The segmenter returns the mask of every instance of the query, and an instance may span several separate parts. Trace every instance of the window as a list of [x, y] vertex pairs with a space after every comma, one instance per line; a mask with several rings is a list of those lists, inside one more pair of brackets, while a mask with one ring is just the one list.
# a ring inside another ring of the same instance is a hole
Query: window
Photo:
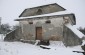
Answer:
[[49, 20], [45, 21], [45, 23], [52, 23], [50, 22], [52, 21]]
[[29, 22], [29, 24], [33, 24], [33, 22]]
[[64, 17], [64, 21], [65, 23], [69, 23], [69, 17]]

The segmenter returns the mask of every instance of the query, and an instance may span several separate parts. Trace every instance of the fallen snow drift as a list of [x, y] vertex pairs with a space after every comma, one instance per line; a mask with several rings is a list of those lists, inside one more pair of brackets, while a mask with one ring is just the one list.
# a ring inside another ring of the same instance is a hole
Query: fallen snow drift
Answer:
[[78, 30], [69, 23], [65, 24], [66, 28], [67, 27], [71, 30], [80, 38], [84, 37], [84, 34]]
[[81, 49], [77, 47], [78, 48], [69, 48], [58, 46], [54, 45], [56, 46], [50, 46], [51, 49], [47, 50], [49, 49], [43, 49], [38, 46], [29, 44], [28, 43], [14, 42], [0, 42], [0, 55], [82, 55], [82, 53], [77, 53], [71, 52], [75, 50], [76, 51], [83, 51]]
[[45, 47], [50, 47], [49, 51], [48, 49], [44, 49], [40, 48], [40, 46], [35, 45], [37, 44], [33, 45], [28, 43], [16, 42], [7, 42], [1, 41], [2, 40], [4, 39], [2, 37], [4, 37], [4, 36], [0, 36], [1, 37], [0, 40], [0, 51], [0, 55], [84, 55], [81, 53], [71, 52], [74, 51], [83, 51], [80, 47], [80, 46], [71, 47], [67, 47], [67, 48], [63, 45], [62, 41], [50, 41], [50, 45], [48, 46]]

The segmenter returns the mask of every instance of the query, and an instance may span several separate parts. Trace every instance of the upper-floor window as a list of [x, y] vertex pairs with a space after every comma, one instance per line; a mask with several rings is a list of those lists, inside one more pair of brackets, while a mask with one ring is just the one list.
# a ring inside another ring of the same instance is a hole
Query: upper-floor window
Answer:
[[45, 21], [45, 23], [52, 23], [50, 22], [52, 21], [49, 20]]
[[38, 9], [37, 14], [38, 15], [42, 14], [42, 10], [40, 9]]
[[64, 23], [69, 23], [69, 17], [64, 17]]
[[29, 24], [33, 24], [33, 22], [29, 22]]

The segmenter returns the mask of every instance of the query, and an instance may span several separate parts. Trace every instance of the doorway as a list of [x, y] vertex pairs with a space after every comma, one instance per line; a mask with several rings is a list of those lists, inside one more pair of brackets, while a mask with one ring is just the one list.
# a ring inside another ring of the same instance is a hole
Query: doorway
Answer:
[[42, 27], [36, 27], [36, 40], [42, 40]]

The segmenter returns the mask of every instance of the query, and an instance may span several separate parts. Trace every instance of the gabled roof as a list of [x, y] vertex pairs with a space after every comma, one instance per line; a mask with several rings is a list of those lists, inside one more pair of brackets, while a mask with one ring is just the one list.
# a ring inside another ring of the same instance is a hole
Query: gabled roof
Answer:
[[74, 14], [72, 13], [70, 13], [66, 11], [62, 11], [60, 12], [56, 12], [48, 14], [38, 15], [34, 16], [22, 17], [18, 18], [20, 19], [15, 19], [15, 21], [21, 21], [25, 20], [26, 22], [26, 20], [35, 19], [42, 19], [42, 17], [46, 18], [47, 17], [54, 17], [52, 16], [57, 17], [61, 17], [68, 16], [72, 19], [70, 20], [74, 20], [73, 21], [74, 26], [76, 23], [76, 19]]
[[[35, 14], [36, 12], [35, 11], [37, 11], [38, 9], [43, 9], [45, 11], [42, 14], [53, 13], [53, 12], [63, 11], [66, 10], [66, 9], [55, 3], [52, 4], [47, 4], [47, 5], [37, 6], [37, 7], [28, 8], [24, 10], [20, 15], [19, 17], [34, 16], [34, 15], [37, 15], [37, 14]], [[47, 12], [46, 7], [50, 7], [50, 8], [48, 8], [49, 11]], [[31, 12], [35, 12], [31, 14]], [[52, 12], [51, 10], [53, 10]], [[51, 8], [52, 8], [52, 9]], [[34, 10], [35, 9], [35, 10]], [[39, 14], [38, 14], [39, 15]], [[41, 14], [40, 15], [41, 15]]]

